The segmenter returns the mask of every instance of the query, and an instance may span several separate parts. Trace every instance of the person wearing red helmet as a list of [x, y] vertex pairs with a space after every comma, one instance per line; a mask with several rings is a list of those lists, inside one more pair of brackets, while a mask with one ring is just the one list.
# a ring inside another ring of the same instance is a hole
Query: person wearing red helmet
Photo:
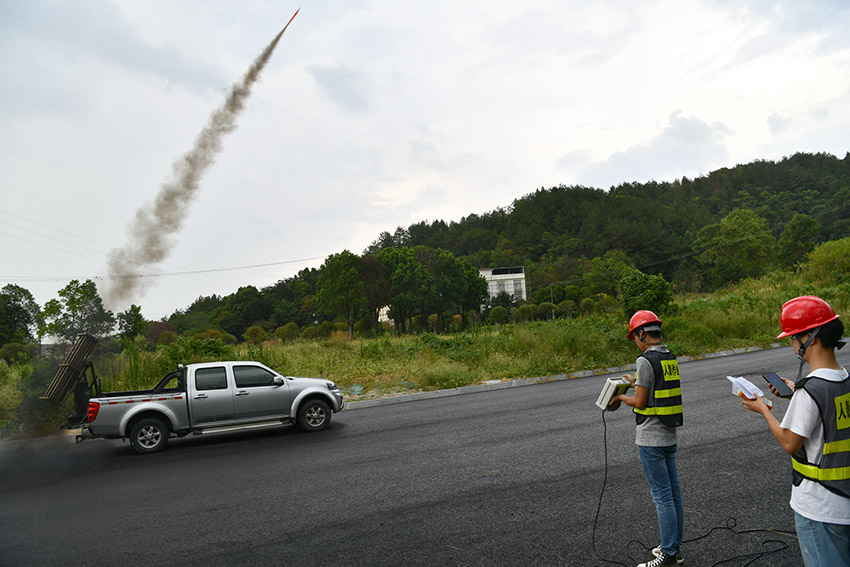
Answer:
[[660, 545], [652, 550], [654, 558], [638, 567], [654, 567], [678, 565], [684, 560], [680, 549], [683, 537], [684, 509], [676, 465], [677, 443], [677, 429], [683, 422], [679, 366], [675, 356], [664, 346], [660, 320], [653, 311], [639, 310], [630, 318], [627, 338], [633, 341], [641, 352], [635, 363], [635, 376], [623, 375], [635, 390], [635, 395], [622, 394], [613, 398], [608, 410], [615, 410], [623, 403], [633, 408], [636, 420], [636, 443], [656, 510], [661, 541]]
[[[805, 567], [850, 565], [850, 375], [837, 361], [835, 351], [843, 346], [843, 325], [838, 316], [825, 300], [815, 296], [800, 296], [783, 304], [780, 319], [782, 331], [776, 338], [791, 338], [791, 344], [800, 361], [797, 382], [782, 378], [794, 393], [781, 423], [761, 398], [742, 401], [746, 408], [763, 416], [771, 432], [780, 444], [792, 457], [792, 487], [790, 505], [794, 512], [796, 529]], [[801, 379], [803, 362], [809, 365], [810, 373]]]

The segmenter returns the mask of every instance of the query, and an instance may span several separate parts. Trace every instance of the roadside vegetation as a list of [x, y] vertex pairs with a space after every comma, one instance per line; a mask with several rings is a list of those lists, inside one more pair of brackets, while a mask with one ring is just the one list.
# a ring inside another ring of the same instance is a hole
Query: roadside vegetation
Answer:
[[[105, 391], [147, 389], [178, 364], [225, 359], [258, 360], [286, 375], [324, 377], [339, 383], [349, 401], [476, 384], [489, 380], [540, 377], [585, 370], [604, 369], [633, 363], [636, 353], [625, 337], [627, 314], [621, 306], [606, 312], [600, 301], [591, 313], [556, 317], [551, 320], [480, 322], [463, 331], [440, 335], [430, 332], [399, 336], [391, 333], [351, 339], [343, 324], [326, 338], [288, 340], [266, 337], [231, 345], [217, 336], [178, 337], [166, 344], [152, 344], [143, 336], [101, 340], [94, 364]], [[850, 260], [850, 239], [845, 239], [839, 258], [813, 253], [814, 260], [794, 271], [773, 272], [760, 278], [749, 278], [710, 294], [681, 294], [662, 305], [647, 306], [660, 311], [669, 348], [680, 355], [696, 356], [727, 349], [775, 344], [781, 303], [803, 293], [821, 295], [841, 314], [850, 314], [850, 271], [839, 265]], [[68, 407], [58, 408], [37, 400], [58, 367], [59, 360], [47, 356], [32, 362], [14, 363], [0, 362], [0, 430], [4, 436], [39, 434], [54, 431]]]

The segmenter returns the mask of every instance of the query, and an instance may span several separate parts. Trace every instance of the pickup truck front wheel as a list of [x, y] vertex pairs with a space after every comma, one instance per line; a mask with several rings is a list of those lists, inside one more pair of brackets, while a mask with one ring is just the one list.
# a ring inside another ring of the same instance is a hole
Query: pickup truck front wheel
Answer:
[[137, 452], [142, 454], [153, 453], [163, 450], [167, 444], [170, 433], [168, 426], [159, 419], [155, 418], [144, 418], [135, 423], [131, 429], [130, 436], [130, 442], [132, 446]]
[[331, 410], [329, 404], [323, 400], [314, 398], [306, 401], [298, 408], [298, 424], [301, 429], [309, 432], [320, 431], [326, 428], [330, 422], [331, 418]]

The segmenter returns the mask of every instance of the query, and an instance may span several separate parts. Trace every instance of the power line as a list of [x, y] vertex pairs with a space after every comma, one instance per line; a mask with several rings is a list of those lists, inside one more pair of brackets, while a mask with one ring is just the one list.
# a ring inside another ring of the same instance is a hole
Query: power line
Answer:
[[326, 256], [319, 256], [299, 259], [242, 266], [222, 268], [216, 268], [176, 272], [166, 272], [143, 274], [133, 274], [110, 276], [90, 276], [86, 277], [78, 276], [10, 276], [0, 275], [0, 281], [47, 281], [71, 279], [91, 279], [108, 280], [150, 277], [148, 278], [179, 276], [184, 275], [199, 274], [229, 271], [235, 271], [290, 264], [315, 260], [323, 258]]

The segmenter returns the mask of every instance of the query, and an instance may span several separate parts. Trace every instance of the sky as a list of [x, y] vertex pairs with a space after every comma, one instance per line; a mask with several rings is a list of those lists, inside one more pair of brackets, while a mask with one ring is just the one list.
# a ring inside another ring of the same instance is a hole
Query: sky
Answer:
[[[479, 1], [314, 1], [303, 5], [265, 67], [238, 120], [165, 239], [164, 259], [127, 274], [139, 285], [130, 297], [107, 305], [115, 314], [139, 304], [146, 319], [158, 320], [188, 306], [200, 296], [227, 295], [248, 284], [261, 289], [346, 249], [359, 255], [383, 233], [421, 221], [456, 221], [502, 207], [542, 187], [582, 185], [607, 189], [623, 182], [670, 181], [757, 160], [779, 160], [798, 152], [825, 152], [844, 158], [850, 147], [850, 5], [845, 0], [779, 1], [596, 0]], [[118, 284], [108, 268], [110, 254], [131, 244], [134, 217], [152, 203], [229, 91], [300, 6], [284, 0], [0, 0], [0, 286], [12, 283], [28, 289], [42, 307], [72, 280], [94, 279], [100, 289]]]

